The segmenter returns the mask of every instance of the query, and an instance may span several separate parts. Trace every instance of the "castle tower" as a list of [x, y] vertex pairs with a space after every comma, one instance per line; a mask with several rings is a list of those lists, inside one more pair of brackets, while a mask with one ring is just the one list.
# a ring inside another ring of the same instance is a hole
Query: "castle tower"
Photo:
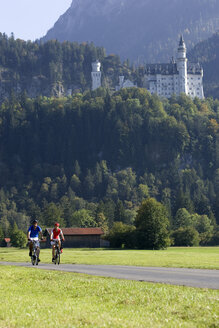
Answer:
[[92, 90], [94, 90], [100, 87], [101, 87], [101, 74], [100, 67], [101, 69], [101, 64], [97, 59], [97, 61], [92, 63], [92, 70], [91, 74], [92, 82]]
[[180, 38], [178, 50], [177, 61], [177, 69], [179, 73], [179, 82], [178, 80], [179, 86], [179, 94], [182, 93], [188, 94], [187, 79], [187, 65], [186, 50], [186, 46], [182, 36]]

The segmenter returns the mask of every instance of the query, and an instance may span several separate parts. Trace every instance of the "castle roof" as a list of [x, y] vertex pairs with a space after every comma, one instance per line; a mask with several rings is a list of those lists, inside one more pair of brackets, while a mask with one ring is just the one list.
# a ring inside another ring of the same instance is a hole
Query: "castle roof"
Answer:
[[202, 74], [203, 69], [199, 63], [189, 63], [188, 61], [187, 69], [187, 73], [190, 74]]
[[180, 37], [179, 45], [180, 47], [185, 45], [185, 44], [182, 34]]
[[[177, 63], [173, 62], [169, 63], [157, 64], [146, 64], [145, 67], [145, 74], [148, 75], [158, 75], [156, 74], [165, 75], [174, 75], [179, 73], [177, 69]], [[202, 68], [199, 63], [188, 63], [187, 68], [187, 73], [190, 74], [202, 74]]]
[[177, 64], [173, 62], [174, 63], [160, 64], [146, 64], [145, 69], [145, 73], [148, 75], [154, 75], [158, 74], [165, 75], [169, 75], [178, 74], [177, 68]]

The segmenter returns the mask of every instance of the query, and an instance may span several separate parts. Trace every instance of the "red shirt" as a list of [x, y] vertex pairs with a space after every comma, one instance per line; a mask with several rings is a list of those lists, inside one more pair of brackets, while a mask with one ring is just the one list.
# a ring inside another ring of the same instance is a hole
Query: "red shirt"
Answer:
[[60, 239], [59, 235], [60, 235], [62, 231], [61, 230], [59, 227], [56, 231], [55, 227], [52, 231], [51, 235], [51, 239]]

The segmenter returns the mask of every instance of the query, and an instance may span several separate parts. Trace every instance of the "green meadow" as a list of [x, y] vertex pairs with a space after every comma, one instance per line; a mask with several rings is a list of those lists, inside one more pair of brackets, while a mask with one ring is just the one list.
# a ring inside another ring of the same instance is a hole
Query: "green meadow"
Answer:
[[[163, 267], [177, 267], [211, 269], [219, 269], [219, 247], [205, 247], [177, 248], [173, 247], [166, 250], [155, 251], [151, 250], [122, 250], [100, 249], [64, 249], [61, 258], [61, 263], [86, 264], [125, 265]], [[25, 262], [29, 261], [28, 250], [26, 249], [4, 248], [0, 248], [0, 261], [6, 261]], [[42, 249], [40, 257], [42, 262], [51, 262], [51, 249]]]
[[102, 278], [79, 274], [44, 271], [35, 267], [31, 268], [9, 267], [0, 266], [0, 328], [6, 328], [40, 327], [45, 328], [60, 327], [64, 328], [85, 327], [99, 328], [106, 327], [115, 328], [160, 327], [184, 327], [193, 328], [210, 327], [214, 328], [219, 327], [219, 292], [215, 290], [200, 289], [122, 280], [107, 278]]

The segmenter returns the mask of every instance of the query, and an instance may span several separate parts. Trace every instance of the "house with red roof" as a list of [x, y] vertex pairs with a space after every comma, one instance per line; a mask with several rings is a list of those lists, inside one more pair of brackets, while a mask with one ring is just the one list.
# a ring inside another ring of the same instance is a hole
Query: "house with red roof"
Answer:
[[[67, 248], [97, 248], [106, 246], [104, 240], [101, 239], [101, 237], [104, 233], [102, 229], [100, 228], [62, 228], [62, 232], [63, 232], [65, 238], [64, 247]], [[46, 240], [46, 246], [50, 248], [50, 235], [52, 228], [47, 228], [45, 232]]]

